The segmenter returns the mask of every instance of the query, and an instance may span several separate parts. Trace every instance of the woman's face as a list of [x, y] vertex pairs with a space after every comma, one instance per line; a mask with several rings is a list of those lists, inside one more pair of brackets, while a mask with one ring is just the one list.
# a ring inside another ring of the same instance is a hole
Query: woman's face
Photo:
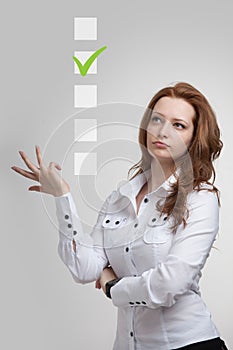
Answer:
[[[147, 149], [151, 156], [161, 160], [168, 160], [175, 161], [187, 151], [192, 139], [194, 128], [193, 122], [195, 114], [195, 111], [192, 105], [180, 98], [162, 97], [155, 105], [152, 111], [151, 117], [147, 127]], [[162, 145], [158, 142], [164, 143]]]

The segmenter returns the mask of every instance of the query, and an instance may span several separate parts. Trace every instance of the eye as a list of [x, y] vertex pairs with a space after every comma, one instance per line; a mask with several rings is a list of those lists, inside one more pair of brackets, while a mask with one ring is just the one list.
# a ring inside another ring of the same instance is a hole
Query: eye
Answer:
[[151, 119], [151, 121], [159, 123], [160, 121], [161, 123], [161, 118], [157, 116], [152, 116]]
[[185, 129], [185, 126], [183, 124], [176, 122], [178, 123], [174, 123], [174, 125], [177, 125], [178, 129]]

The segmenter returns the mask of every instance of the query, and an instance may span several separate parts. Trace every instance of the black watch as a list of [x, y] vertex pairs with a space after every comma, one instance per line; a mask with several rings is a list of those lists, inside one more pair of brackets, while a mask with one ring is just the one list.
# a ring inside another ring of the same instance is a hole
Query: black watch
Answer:
[[111, 280], [106, 283], [105, 286], [106, 292], [106, 296], [109, 298], [111, 298], [110, 290], [112, 286], [113, 286], [122, 278], [118, 278]]

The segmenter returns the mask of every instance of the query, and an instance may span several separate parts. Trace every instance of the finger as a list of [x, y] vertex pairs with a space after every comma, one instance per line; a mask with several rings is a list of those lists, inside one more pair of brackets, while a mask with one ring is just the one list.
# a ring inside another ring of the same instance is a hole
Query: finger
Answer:
[[42, 192], [41, 191], [41, 186], [32, 186], [27, 189], [30, 191]]
[[99, 280], [97, 280], [95, 284], [95, 288], [100, 289], [101, 289], [101, 285]]
[[27, 166], [30, 170], [37, 174], [40, 172], [37, 170], [39, 170], [29, 159], [23, 151], [19, 151], [19, 153]]
[[42, 158], [40, 149], [38, 145], [35, 146], [36, 150], [36, 153], [37, 159], [39, 166], [42, 166], [43, 164], [43, 159]]
[[57, 170], [61, 170], [62, 169], [60, 165], [58, 164], [56, 164], [55, 167]]
[[35, 174], [20, 168], [15, 166], [12, 166], [11, 169], [22, 175], [27, 178], [33, 179], [34, 180], [38, 180], [36, 175]]
[[61, 170], [61, 167], [58, 163], [52, 162], [49, 163], [49, 168], [51, 169], [55, 167], [56, 169]]

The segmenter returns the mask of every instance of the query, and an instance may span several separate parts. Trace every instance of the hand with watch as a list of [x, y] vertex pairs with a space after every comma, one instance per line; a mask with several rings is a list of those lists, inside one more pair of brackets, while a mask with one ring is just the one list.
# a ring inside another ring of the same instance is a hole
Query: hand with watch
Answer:
[[121, 279], [117, 277], [112, 268], [113, 267], [108, 267], [103, 270], [100, 278], [96, 283], [96, 288], [102, 288], [107, 297], [111, 298], [111, 294], [110, 293], [111, 287], [115, 285], [115, 284]]

